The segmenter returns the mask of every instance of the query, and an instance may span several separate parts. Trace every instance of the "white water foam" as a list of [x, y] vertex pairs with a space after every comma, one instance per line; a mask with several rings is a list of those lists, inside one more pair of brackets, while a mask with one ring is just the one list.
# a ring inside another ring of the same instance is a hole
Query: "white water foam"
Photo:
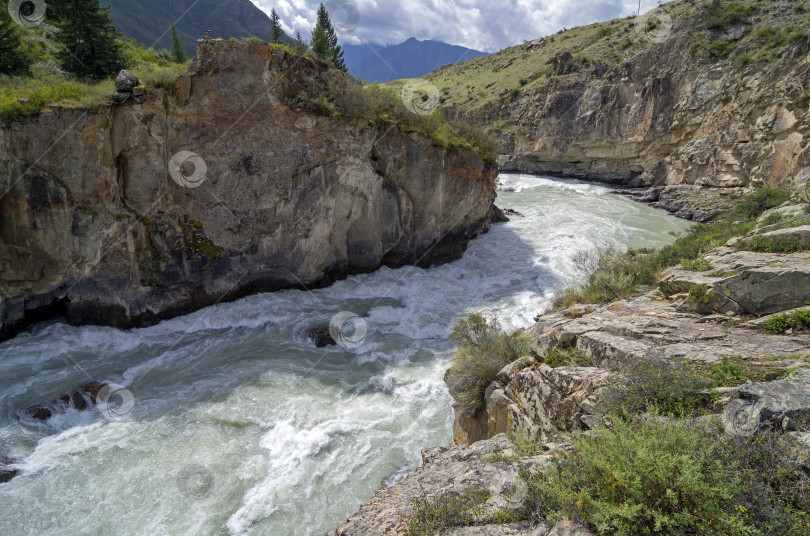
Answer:
[[[570, 258], [574, 252], [607, 244], [617, 248], [661, 245], [689, 224], [609, 193], [611, 188], [572, 180], [556, 180], [525, 175], [502, 175], [498, 204], [522, 212], [471, 243], [462, 260], [428, 270], [407, 267], [351, 277], [325, 289], [261, 294], [212, 307], [147, 328], [121, 331], [110, 328], [50, 323], [0, 346], [0, 434], [19, 461], [20, 476], [0, 486], [0, 535], [16, 536], [26, 534], [243, 535], [304, 536], [323, 533], [355, 511], [384, 480], [420, 463], [420, 449], [451, 441], [451, 400], [442, 379], [454, 347], [447, 339], [455, 319], [473, 310], [498, 315], [505, 328], [525, 327], [552, 302], [555, 291], [581, 279]], [[112, 378], [132, 391], [136, 404], [131, 414], [120, 420], [107, 420], [97, 411], [71, 411], [42, 424], [18, 421], [18, 409], [49, 400], [90, 380]], [[324, 324], [338, 311], [352, 311], [364, 317], [369, 329], [365, 343], [355, 350], [336, 347], [315, 349], [305, 341], [308, 328]]]

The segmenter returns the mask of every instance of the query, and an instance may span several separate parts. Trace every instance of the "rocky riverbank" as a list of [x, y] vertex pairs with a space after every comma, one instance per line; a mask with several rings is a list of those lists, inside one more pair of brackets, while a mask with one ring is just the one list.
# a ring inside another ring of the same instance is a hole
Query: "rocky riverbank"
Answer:
[[[423, 504], [438, 504], [450, 496], [463, 496], [464, 490], [483, 489], [487, 499], [476, 506], [473, 517], [459, 527], [443, 534], [510, 534], [532, 536], [551, 534], [590, 534], [584, 527], [529, 523], [494, 513], [518, 511], [525, 496], [518, 476], [521, 469], [537, 470], [570, 450], [573, 436], [611, 426], [609, 414], [601, 396], [630, 369], [653, 358], [661, 363], [685, 363], [694, 371], [734, 370], [735, 380], [694, 394], [711, 407], [696, 421], [709, 422], [714, 418], [729, 434], [746, 435], [765, 430], [781, 430], [795, 441], [794, 461], [810, 472], [810, 431], [805, 424], [810, 415], [810, 309], [804, 307], [810, 300], [810, 252], [789, 246], [810, 238], [807, 226], [775, 228], [784, 218], [801, 223], [804, 205], [787, 204], [764, 213], [748, 236], [735, 238], [686, 267], [680, 266], [665, 273], [658, 287], [631, 298], [600, 305], [583, 304], [537, 316], [535, 324], [523, 332], [531, 341], [531, 353], [504, 367], [487, 389], [482, 408], [456, 404], [453, 441], [458, 446], [424, 450], [423, 465], [390, 487], [385, 486], [337, 531], [337, 535], [404, 535], [408, 521]], [[747, 245], [769, 243], [768, 251], [751, 251]], [[525, 452], [527, 442], [535, 452]]]
[[95, 323], [125, 328], [145, 325], [254, 292], [325, 285], [348, 274], [372, 271], [380, 266], [431, 265], [459, 258], [468, 241], [489, 228], [497, 169], [471, 149], [435, 146], [425, 133], [400, 131], [393, 122], [344, 119], [335, 114], [313, 112], [312, 98], [336, 74], [325, 62], [260, 43], [202, 40], [188, 72], [166, 89], [144, 89], [123, 77], [111, 104], [87, 110], [53, 106], [34, 118], [19, 120], [0, 129], [0, 167], [8, 171], [0, 179], [0, 339], [8, 338], [41, 318], [60, 314], [73, 324]]

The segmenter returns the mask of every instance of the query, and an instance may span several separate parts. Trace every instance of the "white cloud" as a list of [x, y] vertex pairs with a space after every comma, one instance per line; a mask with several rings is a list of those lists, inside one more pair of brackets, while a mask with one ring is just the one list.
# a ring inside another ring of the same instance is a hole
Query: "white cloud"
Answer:
[[[357, 26], [348, 33], [338, 32], [342, 42], [356, 44], [366, 43], [393, 44], [401, 42], [410, 37], [436, 40], [491, 52], [540, 36], [553, 33], [564, 27], [571, 27], [627, 15], [638, 11], [639, 0], [582, 0], [578, 2], [567, 0], [497, 0], [488, 2], [479, 0], [409, 0], [405, 2], [390, 0], [333, 0], [334, 5], [353, 4], [359, 15]], [[281, 18], [283, 29], [293, 36], [297, 30], [307, 39], [314, 22], [319, 0], [250, 0], [267, 13], [274, 7]], [[642, 0], [640, 9], [644, 12], [656, 6], [657, 0]], [[332, 13], [333, 21], [344, 21], [348, 10], [338, 10]]]

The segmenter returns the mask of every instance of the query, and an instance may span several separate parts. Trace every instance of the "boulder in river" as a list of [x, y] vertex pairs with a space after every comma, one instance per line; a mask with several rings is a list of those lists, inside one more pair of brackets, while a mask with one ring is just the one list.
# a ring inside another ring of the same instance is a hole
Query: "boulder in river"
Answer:
[[0, 484], [4, 483], [9, 481], [17, 475], [18, 471], [10, 466], [15, 461], [1, 454], [0, 455]]
[[46, 421], [51, 418], [54, 414], [61, 413], [68, 409], [72, 408], [81, 411], [88, 409], [91, 405], [95, 406], [97, 395], [107, 382], [92, 381], [81, 386], [69, 394], [63, 394], [52, 400], [44, 404], [40, 404], [24, 408], [21, 412], [21, 416], [26, 417], [33, 420]]
[[320, 348], [337, 344], [330, 334], [329, 323], [324, 325], [318, 326], [311, 329], [307, 332], [307, 338], [316, 348]]
[[7, 466], [0, 465], [0, 484], [5, 483], [9, 481], [17, 475], [17, 470]]

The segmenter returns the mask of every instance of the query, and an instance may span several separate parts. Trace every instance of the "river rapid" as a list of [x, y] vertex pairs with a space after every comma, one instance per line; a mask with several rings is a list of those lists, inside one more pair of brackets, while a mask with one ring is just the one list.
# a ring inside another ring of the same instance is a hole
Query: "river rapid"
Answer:
[[[452, 401], [442, 380], [454, 348], [448, 337], [455, 319], [472, 311], [496, 314], [507, 329], [526, 327], [551, 304], [556, 291], [583, 280], [571, 261], [571, 254], [608, 244], [616, 248], [663, 246], [691, 224], [614, 194], [604, 185], [518, 174], [500, 175], [498, 205], [523, 213], [471, 242], [462, 260], [434, 268], [382, 268], [371, 274], [352, 276], [325, 289], [261, 294], [218, 305], [147, 328], [127, 331], [95, 326], [75, 327], [51, 321], [0, 345], [0, 450], [18, 461], [19, 476], [0, 486], [0, 535], [125, 535], [321, 535], [348, 517], [387, 479], [390, 484], [402, 470], [419, 465], [422, 449], [451, 442]], [[43, 423], [18, 418], [20, 408], [48, 401], [91, 380], [108, 379], [124, 386], [133, 399], [121, 414], [69, 410]], [[367, 331], [360, 344], [316, 349], [306, 339], [308, 329], [326, 323], [341, 310], [361, 315]]]

